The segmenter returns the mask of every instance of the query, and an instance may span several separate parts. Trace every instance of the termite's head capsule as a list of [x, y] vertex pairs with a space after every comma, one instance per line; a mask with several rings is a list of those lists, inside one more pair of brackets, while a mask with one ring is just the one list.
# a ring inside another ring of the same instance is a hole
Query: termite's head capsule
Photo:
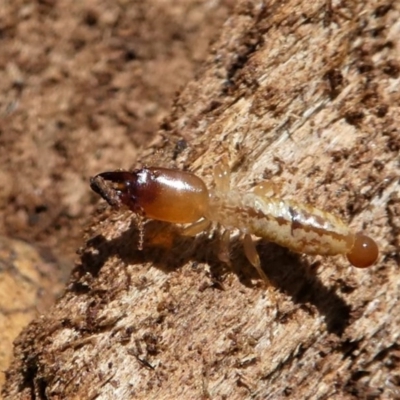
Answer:
[[377, 245], [375, 241], [371, 238], [361, 233], [356, 233], [354, 244], [351, 250], [347, 255], [349, 262], [354, 266], [360, 268], [365, 268], [373, 265], [376, 261], [379, 255], [379, 250]]
[[148, 218], [175, 223], [187, 223], [194, 222], [203, 217], [208, 207], [208, 192], [203, 180], [191, 173], [172, 169], [152, 167], [139, 169], [132, 172], [123, 171], [105, 172], [91, 178], [90, 183], [92, 189], [106, 200], [111, 206], [126, 206], [132, 211]]

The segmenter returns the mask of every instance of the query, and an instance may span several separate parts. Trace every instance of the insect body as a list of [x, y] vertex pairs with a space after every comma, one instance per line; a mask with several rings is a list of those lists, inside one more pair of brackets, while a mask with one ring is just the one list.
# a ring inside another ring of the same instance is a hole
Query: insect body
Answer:
[[[91, 179], [91, 187], [112, 205], [125, 205], [132, 211], [147, 218], [174, 223], [190, 223], [198, 220], [203, 217], [208, 207], [208, 191], [203, 181], [193, 174], [176, 170], [161, 168], [143, 168], [132, 172], [120, 171], [102, 173]], [[112, 186], [107, 186], [104, 182], [111, 182]]]
[[[267, 279], [261, 268], [257, 252], [250, 235], [255, 235], [288, 248], [293, 251], [309, 254], [332, 255], [345, 254], [350, 263], [356, 267], [363, 268], [372, 265], [378, 257], [378, 248], [374, 240], [361, 233], [354, 233], [340, 218], [311, 206], [284, 200], [267, 194], [264, 186], [260, 185], [252, 192], [246, 193], [236, 190], [231, 190], [229, 186], [229, 174], [226, 168], [217, 167], [215, 171], [215, 189], [209, 191], [203, 181], [192, 173], [172, 169], [153, 167], [149, 168], [145, 167], [131, 172], [123, 171], [105, 172], [91, 178], [91, 188], [100, 195], [112, 206], [125, 206], [141, 217], [176, 223], [193, 223], [183, 232], [189, 235], [194, 235], [206, 229], [213, 223], [217, 223], [225, 229], [221, 242], [226, 246], [232, 229], [239, 229], [244, 235], [244, 247], [247, 258], [255, 266], [262, 277]], [[220, 255], [224, 261], [229, 261], [228, 252], [225, 248]]]

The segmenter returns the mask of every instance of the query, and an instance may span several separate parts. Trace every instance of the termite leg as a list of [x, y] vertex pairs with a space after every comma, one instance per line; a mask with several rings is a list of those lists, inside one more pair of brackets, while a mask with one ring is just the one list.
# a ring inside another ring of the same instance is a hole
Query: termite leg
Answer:
[[261, 197], [266, 197], [279, 196], [281, 192], [281, 185], [277, 185], [276, 183], [268, 181], [264, 181], [253, 188], [253, 193]]
[[226, 161], [227, 160], [222, 160], [221, 164], [216, 166], [214, 170], [214, 179], [216, 190], [219, 192], [227, 193], [230, 189], [230, 172], [229, 167]]
[[230, 230], [225, 230], [220, 239], [220, 246], [219, 250], [218, 255], [219, 260], [229, 265], [230, 266], [231, 265], [230, 254], [230, 249], [229, 251], [230, 245], [230, 238], [231, 234]]
[[195, 236], [200, 233], [206, 230], [210, 227], [211, 223], [212, 222], [206, 219], [202, 219], [194, 223], [183, 229], [182, 234], [184, 236]]
[[243, 242], [244, 251], [246, 256], [248, 260], [255, 268], [262, 279], [267, 283], [269, 283], [269, 279], [268, 278], [265, 274], [261, 267], [261, 264], [259, 256], [251, 235], [247, 234], [245, 234]]

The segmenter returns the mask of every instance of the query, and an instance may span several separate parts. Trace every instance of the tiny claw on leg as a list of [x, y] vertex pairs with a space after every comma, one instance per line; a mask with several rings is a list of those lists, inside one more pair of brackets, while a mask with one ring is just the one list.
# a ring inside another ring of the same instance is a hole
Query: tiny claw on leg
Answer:
[[269, 284], [269, 280], [267, 276], [265, 274], [261, 267], [261, 263], [254, 243], [250, 235], [246, 234], [244, 237], [243, 243], [244, 247], [245, 254], [248, 260], [255, 268], [262, 279], [268, 284]]

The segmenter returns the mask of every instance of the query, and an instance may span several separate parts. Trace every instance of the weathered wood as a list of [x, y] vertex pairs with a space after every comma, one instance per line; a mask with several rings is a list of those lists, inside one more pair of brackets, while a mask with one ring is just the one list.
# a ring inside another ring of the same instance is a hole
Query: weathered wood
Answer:
[[310, 203], [344, 217], [357, 230], [364, 229], [379, 242], [383, 254], [375, 267], [367, 270], [352, 269], [344, 258], [304, 257], [263, 241], [258, 245], [264, 270], [273, 286], [265, 288], [246, 261], [239, 241], [233, 241], [232, 257], [233, 271], [217, 261], [218, 241], [204, 236], [193, 239], [182, 239], [168, 224], [150, 223], [147, 229], [148, 244], [142, 253], [135, 249], [137, 235], [129, 213], [105, 213], [110, 218], [95, 222], [66, 292], [50, 313], [33, 322], [16, 343], [15, 358], [4, 392], [6, 398], [150, 399], [227, 398], [231, 399], [326, 398], [400, 398], [399, 343], [400, 310], [399, 295], [399, 186], [400, 112], [399, 108], [400, 10], [395, 2], [361, 1], [333, 4], [328, 1], [240, 1], [215, 42], [202, 72], [180, 95], [161, 135], [140, 162], [154, 161], [153, 152], [163, 150], [157, 162], [191, 169], [212, 186], [212, 167], [226, 156], [233, 171], [233, 184], [246, 190], [265, 178], [279, 185], [283, 197]]

